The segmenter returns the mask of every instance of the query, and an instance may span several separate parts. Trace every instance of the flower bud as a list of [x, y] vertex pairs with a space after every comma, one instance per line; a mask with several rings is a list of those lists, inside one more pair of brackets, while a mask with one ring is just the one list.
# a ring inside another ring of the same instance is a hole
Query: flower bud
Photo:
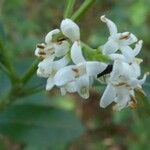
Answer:
[[80, 30], [78, 25], [71, 20], [70, 19], [66, 19], [62, 21], [61, 24], [61, 29], [63, 34], [74, 42], [75, 41], [81, 40], [80, 39]]

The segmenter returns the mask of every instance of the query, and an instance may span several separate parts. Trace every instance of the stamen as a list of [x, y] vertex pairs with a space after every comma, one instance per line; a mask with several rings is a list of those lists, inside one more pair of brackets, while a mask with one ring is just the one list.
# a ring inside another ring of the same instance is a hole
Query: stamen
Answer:
[[128, 40], [130, 36], [131, 33], [126, 34], [128, 35], [123, 35], [118, 39], [123, 40]]
[[46, 55], [46, 53], [42, 51], [38, 52], [39, 55]]
[[44, 49], [46, 47], [42, 44], [37, 44], [37, 46], [35, 47], [42, 49]]
[[79, 77], [80, 74], [78, 69], [76, 68], [72, 68], [72, 69], [75, 74], [75, 78]]

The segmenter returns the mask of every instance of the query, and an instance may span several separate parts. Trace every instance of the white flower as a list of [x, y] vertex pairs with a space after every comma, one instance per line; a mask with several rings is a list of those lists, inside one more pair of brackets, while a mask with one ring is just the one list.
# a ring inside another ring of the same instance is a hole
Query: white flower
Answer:
[[83, 56], [80, 42], [76, 41], [77, 42], [74, 42], [71, 48], [71, 57], [74, 64], [79, 64], [77, 63], [85, 62], [86, 61]]
[[47, 58], [45, 59], [41, 62], [40, 62], [38, 66], [37, 75], [41, 77], [48, 78], [46, 88], [46, 90], [51, 90], [55, 84], [54, 79], [54, 77], [58, 70], [59, 70], [64, 67], [69, 63], [69, 58], [68, 60], [67, 56], [65, 56], [59, 60], [55, 61], [50, 60], [52, 59]]
[[121, 54], [116, 54], [118, 53], [107, 55], [113, 60], [115, 60], [119, 58], [120, 59], [125, 62], [129, 63], [132, 68], [135, 72], [135, 73], [137, 76], [138, 77], [139, 77], [141, 73], [140, 64], [143, 60], [135, 57], [139, 54], [139, 53], [142, 47], [142, 45], [143, 41], [141, 39], [136, 45], [134, 49], [130, 48], [132, 47], [126, 46], [122, 47], [121, 52], [123, 53]]
[[76, 83], [77, 82], [73, 81], [71, 82], [70, 82], [61, 87], [60, 88], [61, 94], [62, 96], [66, 95], [67, 92], [72, 93], [77, 92], [77, 88]]
[[130, 105], [130, 101], [131, 103], [133, 99], [135, 100], [134, 90], [136, 90], [137, 89], [142, 91], [142, 85], [145, 82], [147, 74], [144, 75], [143, 79], [139, 80], [137, 74], [131, 65], [119, 59], [116, 59], [114, 63], [113, 70], [108, 81], [108, 84], [106, 88], [102, 97], [101, 96], [100, 106], [104, 108], [106, 107], [113, 102], [113, 101], [117, 103], [116, 108], [118, 110], [120, 110], [125, 107]]
[[101, 16], [101, 20], [107, 24], [110, 34], [110, 37], [109, 37], [107, 42], [103, 45], [101, 46], [103, 54], [107, 54], [105, 55], [115, 53], [116, 51], [120, 49], [120, 50], [125, 46], [131, 45], [132, 44], [136, 42], [137, 40], [137, 39], [132, 33], [128, 32], [118, 33], [116, 25], [110, 20], [105, 17], [106, 16]]
[[76, 41], [80, 40], [80, 30], [77, 24], [70, 19], [64, 19], [61, 23], [61, 27], [60, 25], [62, 33], [67, 37], [73, 41], [73, 42]]
[[59, 29], [55, 29], [51, 31], [46, 35], [45, 39], [45, 43], [48, 44], [52, 44], [52, 42], [53, 36], [61, 32], [60, 31]]
[[45, 59], [45, 58], [49, 58], [53, 60], [56, 57], [61, 57], [63, 56], [69, 51], [70, 45], [68, 41], [64, 39], [59, 41], [54, 42], [53, 39], [52, 41], [54, 35], [60, 33], [60, 30], [58, 29], [56, 29], [51, 31], [46, 35], [45, 39], [45, 43], [47, 44], [41, 43], [43, 44], [38, 44], [36, 49], [35, 51], [35, 55], [38, 57]]
[[53, 51], [53, 53], [51, 53], [51, 55], [55, 55], [55, 57], [61, 57], [63, 56], [69, 51], [70, 45], [68, 41], [64, 39], [59, 41], [54, 42], [53, 40], [53, 36], [56, 34], [60, 33], [60, 30], [59, 29], [55, 29], [51, 31], [46, 35], [45, 40], [45, 42], [47, 45], [46, 51]]
[[142, 47], [142, 45], [143, 41], [142, 40], [138, 41], [138, 42], [133, 50], [131, 47], [127, 46], [122, 47], [121, 50], [121, 51], [125, 58], [128, 63], [129, 63], [133, 62], [135, 58], [139, 53]]
[[[59, 87], [65, 87], [69, 85], [67, 84], [74, 83], [73, 89], [77, 89], [76, 90], [79, 94], [81, 97], [85, 98], [85, 99], [89, 97], [89, 89], [91, 84], [92, 78], [96, 77], [97, 74], [101, 72], [105, 69], [107, 65], [106, 64], [95, 61], [91, 61], [93, 62], [83, 62], [76, 65], [73, 65], [67, 66], [58, 71], [55, 76], [55, 84]], [[69, 88], [73, 91], [75, 91], [71, 89], [72, 88]]]
[[[103, 63], [96, 61], [86, 61], [83, 56], [82, 53], [80, 42], [76, 41], [73, 45], [71, 49], [71, 58], [75, 65], [73, 65], [67, 66], [58, 71], [55, 76], [55, 84], [59, 87], [61, 87], [63, 92], [62, 93], [70, 92], [71, 91], [75, 92], [75, 91], [83, 98], [87, 99], [89, 96], [89, 90], [91, 83], [92, 85], [93, 78], [97, 76], [97, 74], [102, 73], [100, 72], [104, 71], [107, 66], [105, 63]], [[70, 89], [66, 88], [69, 86]], [[72, 89], [71, 87], [70, 85], [72, 85]], [[67, 92], [64, 92], [65, 91]]]

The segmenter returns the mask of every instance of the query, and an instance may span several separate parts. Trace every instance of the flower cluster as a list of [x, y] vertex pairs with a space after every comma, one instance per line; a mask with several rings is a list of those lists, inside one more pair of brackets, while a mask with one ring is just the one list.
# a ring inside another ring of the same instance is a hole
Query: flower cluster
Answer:
[[[105, 44], [101, 46], [103, 53], [104, 54], [108, 55], [113, 62], [113, 68], [107, 80], [107, 86], [102, 97], [100, 102], [100, 106], [105, 108], [106, 107], [113, 102], [117, 103], [116, 104], [114, 108], [117, 110], [120, 110], [125, 107], [129, 106], [133, 109], [136, 105], [137, 101], [135, 97], [135, 91], [137, 91], [143, 94], [144, 94], [144, 91], [142, 90], [142, 86], [145, 81], [148, 74], [147, 72], [142, 79], [139, 79], [139, 78], [141, 74], [140, 64], [143, 60], [139, 58], [135, 58], [139, 53], [142, 47], [142, 40], [137, 41], [139, 40], [132, 33], [128, 32], [118, 33], [116, 25], [112, 21], [108, 19], [104, 16], [101, 16], [101, 20], [107, 25], [110, 33], [108, 40]], [[134, 49], [133, 49], [129, 46], [134, 43], [136, 42], [137, 42]]]
[[[46, 90], [50, 90], [55, 86], [59, 87], [62, 95], [65, 95], [67, 91], [68, 92], [72, 93], [74, 92], [78, 92], [80, 96], [86, 99], [89, 97], [89, 89], [98, 73], [104, 71], [107, 66], [105, 63], [97, 61], [86, 61], [82, 53], [82, 51], [80, 39], [80, 30], [77, 24], [73, 22], [73, 21], [69, 19], [66, 19], [62, 21], [60, 26], [60, 30], [58, 29], [53, 30], [46, 35], [45, 39], [45, 43], [39, 44], [38, 44], [36, 49], [35, 51], [35, 55], [43, 59], [39, 64], [38, 66], [37, 75], [41, 77], [48, 78], [47, 81]], [[55, 42], [54, 39], [55, 35], [58, 35], [59, 33], [63, 34], [65, 38], [57, 39]]]
[[[46, 90], [51, 90], [55, 86], [60, 88], [61, 94], [64, 95], [68, 92], [71, 93], [77, 92], [82, 98], [87, 99], [89, 96], [89, 88], [93, 85], [94, 79], [98, 79], [98, 76], [104, 74], [104, 75], [111, 63], [113, 67], [111, 72], [107, 76], [107, 81], [106, 79], [107, 86], [102, 97], [100, 102], [100, 106], [105, 108], [114, 101], [116, 104], [116, 109], [119, 110], [127, 106], [133, 107], [136, 103], [135, 94], [135, 90], [143, 92], [142, 88], [142, 84], [145, 82], [147, 74], [144, 75], [143, 79], [138, 79], [141, 74], [140, 68], [140, 64], [142, 60], [136, 57], [140, 51], [142, 47], [142, 41], [137, 41], [137, 38], [132, 34], [128, 32], [118, 33], [116, 25], [112, 21], [103, 16], [102, 15], [101, 20], [106, 23], [109, 29], [110, 35], [107, 42], [104, 45], [100, 46], [103, 55], [107, 56], [111, 62], [101, 62], [95, 58], [95, 60], [87, 61], [83, 54], [81, 41], [80, 40], [80, 28], [76, 23], [69, 19], [65, 19], [61, 22], [60, 29], [55, 29], [51, 31], [46, 35], [45, 39], [45, 43], [38, 44], [34, 54], [43, 60], [38, 64], [37, 75], [41, 77], [47, 78]], [[134, 50], [129, 46], [134, 43], [136, 43]]]

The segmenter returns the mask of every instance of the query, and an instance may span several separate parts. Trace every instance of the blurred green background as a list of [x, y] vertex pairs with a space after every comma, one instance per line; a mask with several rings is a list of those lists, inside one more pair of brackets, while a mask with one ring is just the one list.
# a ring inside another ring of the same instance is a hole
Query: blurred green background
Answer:
[[[48, 93], [42, 90], [46, 82], [44, 79], [38, 78], [35, 74], [25, 88], [29, 89], [35, 86], [40, 86], [41, 90], [38, 92], [26, 97], [20, 97], [9, 106], [0, 112], [0, 150], [129, 150], [150, 150], [150, 102], [150, 77], [144, 85], [144, 89], [147, 95], [147, 98], [139, 96], [138, 99], [138, 108], [135, 110], [125, 109], [120, 112], [113, 112], [111, 107], [102, 110], [99, 106], [99, 100], [105, 86], [96, 83], [96, 88], [91, 89], [91, 95], [88, 100], [84, 100], [75, 94], [62, 97], [58, 89], [54, 89]], [[19, 76], [22, 75], [35, 59], [34, 52], [36, 44], [43, 42], [46, 34], [51, 30], [58, 27], [63, 17], [66, 1], [62, 0], [0, 0], [0, 35], [7, 50], [11, 54], [11, 58]], [[144, 60], [142, 64], [142, 72], [149, 71], [150, 61], [150, 0], [128, 0], [124, 1], [118, 0], [97, 0], [96, 2], [82, 18], [79, 22], [81, 29], [81, 39], [93, 47], [96, 47], [105, 43], [109, 34], [105, 24], [100, 21], [99, 17], [104, 14], [109, 18], [110, 18], [117, 24], [119, 31], [129, 31], [135, 34], [140, 39], [144, 40], [144, 46], [140, 55]], [[0, 99], [3, 99], [6, 93], [10, 90], [11, 86], [10, 82], [7, 76], [0, 70]], [[77, 10], [83, 1], [81, 0], [76, 0], [74, 11]]]

